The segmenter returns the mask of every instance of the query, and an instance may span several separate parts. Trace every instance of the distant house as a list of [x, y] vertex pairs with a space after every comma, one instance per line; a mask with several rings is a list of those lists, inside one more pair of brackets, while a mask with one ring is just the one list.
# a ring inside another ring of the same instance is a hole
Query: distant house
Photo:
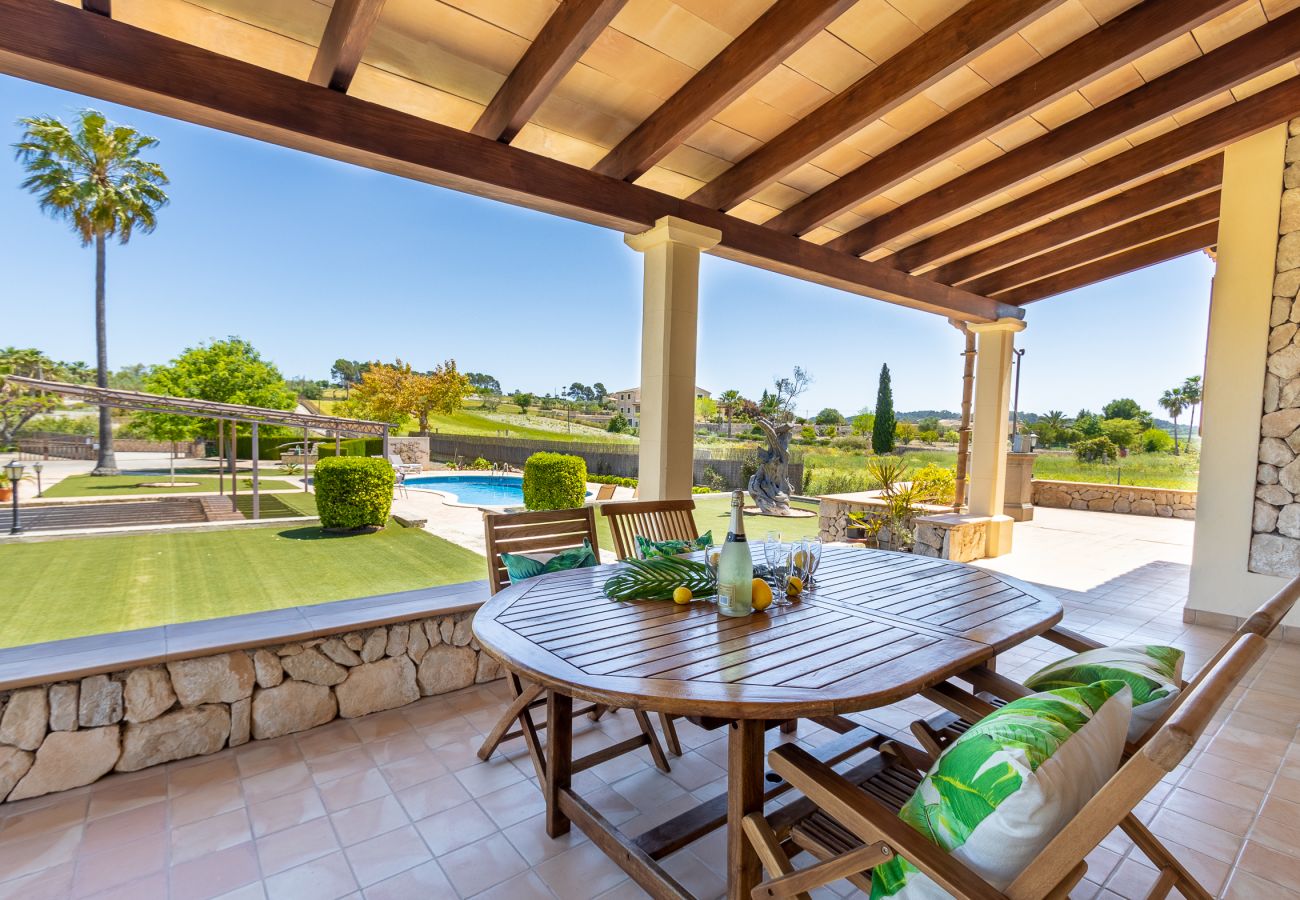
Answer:
[[[639, 428], [640, 399], [641, 389], [637, 387], [613, 392], [610, 396], [614, 402], [615, 409], [624, 416], [632, 427]], [[695, 391], [695, 399], [708, 398], [712, 396], [710, 391], [696, 386]]]

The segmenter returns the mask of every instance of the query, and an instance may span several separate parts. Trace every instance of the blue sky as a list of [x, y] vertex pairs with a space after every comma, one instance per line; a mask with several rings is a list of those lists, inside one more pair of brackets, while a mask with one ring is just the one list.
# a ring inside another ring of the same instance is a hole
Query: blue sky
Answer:
[[[425, 368], [452, 356], [463, 370], [493, 373], [507, 390], [554, 391], [573, 382], [602, 382], [612, 391], [638, 382], [641, 260], [615, 232], [401, 179], [0, 75], [0, 143], [18, 140], [20, 115], [70, 114], [88, 104], [162, 140], [154, 155], [173, 180], [157, 232], [109, 249], [108, 261], [110, 365], [164, 362], [195, 343], [236, 333], [252, 342], [287, 375], [326, 376], [334, 358], [403, 359]], [[849, 413], [873, 402], [881, 363], [891, 367], [897, 409], [958, 408], [961, 338], [943, 319], [707, 256], [702, 263], [699, 382], [714, 392], [734, 387], [751, 396], [800, 364], [816, 378], [801, 404], [809, 412], [831, 405]], [[1128, 394], [1152, 410], [1159, 393], [1202, 369], [1212, 263], [1200, 253], [1028, 307], [1022, 410], [1098, 408], [1111, 398]], [[32, 197], [19, 189], [22, 171], [7, 151], [0, 161], [0, 345], [37, 346], [57, 358], [93, 360], [93, 250], [82, 248], [66, 227], [39, 213]]]

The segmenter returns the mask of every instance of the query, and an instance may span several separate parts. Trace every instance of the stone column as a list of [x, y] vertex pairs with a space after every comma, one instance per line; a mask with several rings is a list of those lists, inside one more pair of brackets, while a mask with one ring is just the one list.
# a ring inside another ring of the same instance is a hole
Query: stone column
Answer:
[[663, 217], [648, 231], [624, 237], [628, 246], [644, 255], [644, 273], [640, 411], [639, 498], [647, 500], [689, 498], [693, 479], [693, 450], [698, 304], [699, 254], [719, 243], [722, 232], [673, 217]]
[[[1187, 620], [1231, 627], [1300, 571], [1300, 137], [1290, 137], [1286, 124], [1264, 131], [1225, 149], [1216, 270], [1211, 299], [1202, 417], [1201, 465]], [[1290, 123], [1290, 135], [1300, 135], [1300, 119]]]
[[990, 558], [1003, 555], [1011, 551], [1013, 520], [1004, 513], [1006, 474], [1007, 441], [1009, 430], [1011, 361], [1015, 335], [1026, 327], [1023, 319], [1003, 318], [995, 322], [969, 325], [969, 329], [978, 336], [976, 371], [969, 510], [971, 515], [990, 517], [985, 555]]

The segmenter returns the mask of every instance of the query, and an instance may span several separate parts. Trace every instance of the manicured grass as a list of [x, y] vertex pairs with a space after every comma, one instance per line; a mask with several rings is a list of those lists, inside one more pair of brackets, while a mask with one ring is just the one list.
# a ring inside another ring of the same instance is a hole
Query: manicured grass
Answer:
[[314, 525], [70, 539], [0, 546], [0, 646], [13, 646], [92, 634], [127, 630], [482, 579], [485, 571], [482, 556], [422, 531], [392, 525], [376, 534], [332, 536]]
[[[560, 441], [628, 442], [635, 440], [574, 423], [571, 433], [563, 422], [534, 415], [523, 418], [516, 407], [503, 405], [492, 415], [469, 407], [451, 415], [430, 415], [429, 430], [445, 433], [496, 436], [503, 436], [501, 432], [508, 432], [507, 437]], [[324, 400], [318, 402], [325, 414], [333, 415], [338, 401]], [[400, 429], [400, 433], [409, 433], [415, 429], [413, 419]]]
[[[140, 475], [102, 476], [78, 475], [70, 476], [44, 490], [43, 496], [50, 498], [121, 496], [151, 494], [217, 492], [220, 480], [215, 476], [184, 474], [178, 470], [176, 480], [180, 482], [198, 482], [195, 486], [179, 485], [173, 488], [165, 484], [171, 479], [167, 473]], [[298, 488], [302, 486], [282, 479], [258, 476], [261, 490], [284, 490]], [[251, 474], [242, 468], [239, 473], [239, 490], [245, 491], [251, 483]], [[228, 491], [231, 484], [228, 477], [223, 480]], [[162, 485], [154, 487], [141, 487], [146, 483]]]
[[[260, 499], [260, 517], [269, 519], [302, 516], [317, 516], [318, 512], [314, 494], [302, 492], [278, 494], [265, 494]], [[237, 508], [248, 518], [252, 518], [253, 499], [251, 494], [241, 493], [236, 498]]]
[[[1196, 490], [1199, 472], [1199, 454], [1132, 453], [1127, 457], [1108, 464], [1079, 463], [1073, 455], [1038, 453], [1035, 460], [1034, 476], [1040, 479], [1094, 483], [1121, 484], [1171, 489]], [[828, 448], [819, 448], [804, 453], [804, 462], [815, 466], [813, 494], [837, 493], [864, 489], [865, 469], [868, 457], [865, 453], [840, 451]], [[903, 457], [916, 468], [932, 463], [951, 468], [956, 466], [956, 452], [952, 450], [907, 451]]]
[[[785, 542], [805, 537], [815, 537], [819, 531], [819, 520], [817, 516], [802, 518], [785, 518], [745, 516], [745, 527], [748, 540], [756, 544], [763, 540], [769, 530], [780, 531]], [[721, 544], [725, 539], [729, 526], [730, 516], [730, 499], [726, 497], [696, 499], [694, 516], [698, 531], [703, 534], [711, 530], [715, 543]], [[615, 547], [607, 521], [597, 510], [596, 517], [597, 533], [601, 548], [613, 552]], [[796, 503], [792, 506], [816, 510], [815, 506]], [[757, 560], [762, 549], [755, 547], [753, 551]]]

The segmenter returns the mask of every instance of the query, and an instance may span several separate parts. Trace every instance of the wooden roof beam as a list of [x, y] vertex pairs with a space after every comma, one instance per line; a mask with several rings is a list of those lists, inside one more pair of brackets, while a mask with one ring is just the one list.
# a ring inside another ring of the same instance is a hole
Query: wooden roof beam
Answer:
[[967, 289], [986, 296], [995, 297], [1012, 289], [1149, 242], [1153, 239], [1174, 234], [1219, 219], [1220, 191], [1213, 191], [1184, 202], [1116, 226], [1049, 252], [1028, 258], [1017, 264], [974, 280], [967, 285]]
[[1296, 76], [1089, 167], [918, 242], [883, 260], [904, 271], [915, 272], [927, 264], [945, 259], [1092, 198], [1127, 188], [1161, 173], [1219, 151], [1230, 144], [1292, 118], [1300, 107], [1300, 78]]
[[1262, 74], [1300, 56], [1300, 10], [1292, 11], [1095, 109], [828, 242], [833, 248], [858, 255], [1013, 187], [1044, 172]]
[[1022, 305], [1132, 272], [1213, 246], [1217, 241], [1218, 221], [1187, 230], [1017, 288], [1004, 294], [1005, 302]]
[[853, 84], [850, 88], [830, 99], [692, 195], [690, 201], [716, 209], [728, 210], [944, 78], [991, 46], [1060, 5], [1063, 0], [972, 0]]
[[384, 0], [335, 0], [316, 54], [308, 79], [310, 83], [346, 93], [358, 68], [374, 27], [383, 8]]
[[1238, 5], [1237, 0], [1149, 0], [1130, 9], [1011, 78], [980, 95], [764, 223], [783, 232], [802, 235], [899, 184], [937, 162], [978, 143], [1007, 124], [1044, 107], [1089, 82], [1120, 68], [1148, 51]]
[[471, 129], [474, 135], [510, 143], [557, 84], [586, 51], [625, 4], [627, 0], [562, 0], [558, 6]]
[[1107, 198], [1070, 214], [924, 273], [924, 277], [948, 284], [962, 284], [988, 272], [992, 272], [1174, 204], [1218, 189], [1222, 179], [1223, 156], [1215, 155]]
[[617, 178], [635, 180], [651, 168], [722, 110], [855, 3], [857, 0], [801, 0], [797, 3], [776, 3], [720, 52], [669, 99], [630, 133], [594, 167], [594, 171]]
[[52, 2], [0, 0], [0, 72], [393, 174], [627, 232], [641, 232], [665, 216], [676, 216], [722, 231], [722, 241], [711, 253], [856, 294], [967, 321], [988, 321], [1022, 314], [1015, 308], [801, 240], [674, 197], [334, 91], [325, 91], [294, 78], [105, 17], [83, 15], [79, 9]]

